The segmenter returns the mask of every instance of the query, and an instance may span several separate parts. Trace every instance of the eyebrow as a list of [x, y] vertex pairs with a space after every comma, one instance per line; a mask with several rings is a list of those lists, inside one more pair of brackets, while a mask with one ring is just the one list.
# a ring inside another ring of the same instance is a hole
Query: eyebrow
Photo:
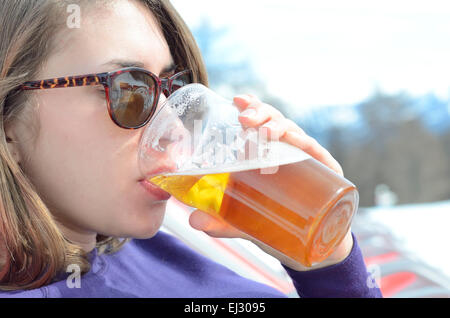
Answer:
[[[103, 64], [101, 65], [104, 66], [118, 66], [122, 68], [131, 67], [145, 68], [145, 64], [139, 61], [131, 60], [118, 59], [114, 59], [110, 61]], [[172, 62], [170, 64], [165, 67], [164, 68], [161, 72], [161, 74], [166, 73], [168, 73], [174, 71], [177, 67], [177, 65]]]

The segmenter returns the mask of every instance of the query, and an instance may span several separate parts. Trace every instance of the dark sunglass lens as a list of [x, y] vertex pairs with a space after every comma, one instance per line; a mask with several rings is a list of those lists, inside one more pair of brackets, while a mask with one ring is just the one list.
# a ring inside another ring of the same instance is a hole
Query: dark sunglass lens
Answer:
[[111, 108], [113, 115], [118, 123], [124, 127], [131, 128], [141, 126], [150, 117], [154, 110], [153, 108], [155, 96], [156, 84], [155, 80], [150, 75], [137, 71], [132, 71], [119, 74], [113, 80], [111, 91]]
[[172, 81], [172, 92], [173, 92], [180, 88], [193, 82], [191, 73], [189, 72], [185, 73], [183, 73], [178, 76], [174, 77]]

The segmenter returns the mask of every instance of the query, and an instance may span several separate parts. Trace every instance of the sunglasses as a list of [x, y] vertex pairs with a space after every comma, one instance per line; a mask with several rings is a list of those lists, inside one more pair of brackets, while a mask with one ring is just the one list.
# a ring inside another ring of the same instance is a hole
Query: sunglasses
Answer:
[[160, 78], [154, 74], [144, 69], [135, 67], [128, 67], [116, 71], [93, 74], [65, 77], [36, 81], [25, 82], [18, 88], [24, 90], [29, 90], [71, 87], [103, 85], [105, 89], [105, 95], [109, 114], [114, 123], [122, 128], [129, 129], [136, 129], [145, 126], [155, 113], [161, 92], [167, 97], [178, 89], [193, 82], [192, 72], [188, 70], [181, 71], [168, 78]]

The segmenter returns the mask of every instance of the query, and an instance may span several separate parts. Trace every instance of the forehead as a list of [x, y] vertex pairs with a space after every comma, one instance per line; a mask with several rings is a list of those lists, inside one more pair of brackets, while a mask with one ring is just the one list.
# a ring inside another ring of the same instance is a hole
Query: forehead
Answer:
[[128, 60], [141, 61], [145, 68], [157, 74], [168, 65], [173, 63], [169, 48], [158, 22], [150, 10], [138, 1], [119, 0], [105, 7], [91, 6], [81, 9], [81, 15], [80, 28], [65, 28], [58, 34], [54, 53], [48, 61], [46, 71], [47, 75], [53, 77], [107, 71], [114, 69], [113, 67], [106, 67], [102, 65], [111, 60]]

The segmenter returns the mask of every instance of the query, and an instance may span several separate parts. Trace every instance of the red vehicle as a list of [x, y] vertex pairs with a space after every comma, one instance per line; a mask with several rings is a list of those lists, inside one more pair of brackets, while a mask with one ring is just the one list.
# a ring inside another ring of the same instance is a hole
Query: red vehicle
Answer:
[[[366, 264], [371, 275], [380, 287], [384, 297], [405, 297], [409, 298], [438, 297], [450, 297], [450, 279], [434, 268], [402, 249], [397, 241], [387, 228], [372, 222], [366, 217], [365, 212], [362, 208], [355, 217], [352, 227], [364, 256]], [[245, 277], [270, 285], [291, 297], [299, 297], [288, 275], [277, 260], [263, 252], [253, 244], [241, 239], [223, 239], [213, 238], [202, 232], [192, 229], [188, 223], [188, 216], [192, 209], [172, 198], [168, 201], [166, 217], [162, 229], [179, 238], [192, 248]]]

